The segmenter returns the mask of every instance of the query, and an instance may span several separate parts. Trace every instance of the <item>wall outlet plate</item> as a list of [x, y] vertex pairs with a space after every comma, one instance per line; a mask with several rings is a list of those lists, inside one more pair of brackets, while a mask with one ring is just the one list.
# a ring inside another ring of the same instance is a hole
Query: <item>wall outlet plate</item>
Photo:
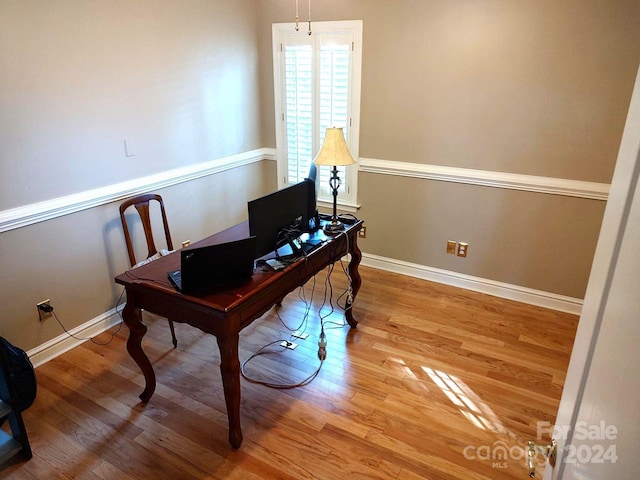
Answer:
[[41, 302], [37, 303], [36, 308], [37, 306], [37, 310], [39, 317], [39, 319], [41, 322], [50, 317], [54, 314], [52, 310], [47, 312], [41, 309], [41, 306], [45, 305], [49, 307], [51, 306], [50, 302], [50, 298]]
[[458, 242], [449, 240], [447, 242], [446, 253], [449, 254], [454, 254], [456, 253], [456, 249], [457, 243]]
[[468, 244], [461, 241], [458, 245], [457, 256], [462, 257], [467, 257], [468, 251]]

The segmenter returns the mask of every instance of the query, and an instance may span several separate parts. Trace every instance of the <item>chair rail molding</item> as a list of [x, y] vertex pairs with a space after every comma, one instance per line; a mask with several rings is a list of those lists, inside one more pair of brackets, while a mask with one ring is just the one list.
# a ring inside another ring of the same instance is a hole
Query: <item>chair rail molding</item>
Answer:
[[451, 182], [491, 187], [567, 196], [606, 201], [608, 197], [610, 185], [608, 184], [568, 179], [518, 174], [503, 172], [434, 165], [364, 158], [360, 158], [358, 163], [360, 172], [401, 176]]
[[224, 171], [264, 160], [275, 160], [273, 149], [262, 148], [205, 162], [170, 170], [156, 174], [69, 195], [6, 210], [0, 212], [0, 233], [12, 230], [106, 204], [115, 201], [120, 201], [128, 197], [167, 187]]

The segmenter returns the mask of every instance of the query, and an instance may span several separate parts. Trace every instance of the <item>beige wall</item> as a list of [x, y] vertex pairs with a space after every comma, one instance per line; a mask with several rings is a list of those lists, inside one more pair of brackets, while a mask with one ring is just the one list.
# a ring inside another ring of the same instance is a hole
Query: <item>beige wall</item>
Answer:
[[[140, 0], [133, 2], [122, 0], [0, 0], [0, 212], [100, 187], [275, 144], [270, 24], [292, 21], [295, 2], [268, 0]], [[640, 54], [640, 4], [635, 1], [535, 1], [325, 0], [313, 3], [313, 20], [364, 20], [361, 148], [361, 157], [603, 182], [610, 180]], [[598, 201], [366, 173], [359, 174], [361, 211], [370, 231], [361, 245], [366, 253], [582, 298], [604, 206]], [[112, 277], [128, 267], [116, 203], [112, 203], [0, 234], [0, 316], [1, 334], [27, 350], [63, 333], [52, 320], [39, 323], [35, 303], [48, 297], [69, 329], [111, 310], [120, 292]], [[197, 239], [246, 218], [246, 201], [275, 187], [275, 164], [267, 161], [159, 190], [165, 198], [175, 242]], [[450, 238], [472, 244], [467, 260], [444, 255], [444, 241]], [[136, 157], [124, 156], [124, 139], [135, 147]]]
[[[359, 216], [365, 219], [368, 231], [368, 237], [359, 243], [364, 251], [385, 257], [521, 286], [583, 299], [583, 287], [588, 276], [603, 213], [604, 202], [479, 186], [370, 174], [363, 174], [360, 186], [362, 208]], [[470, 244], [467, 259], [446, 254], [445, 247], [448, 239], [466, 242]], [[388, 196], [378, 194], [383, 191], [393, 192]]]
[[[94, 319], [114, 308], [123, 289], [114, 283], [112, 278], [130, 268], [116, 202], [0, 234], [0, 257], [2, 261], [2, 273], [0, 277], [1, 335], [25, 349], [31, 349], [64, 333], [53, 318], [39, 323], [35, 306], [37, 302], [49, 298], [61, 321], [70, 329]], [[246, 202], [266, 193], [263, 179], [275, 181], [270, 172], [270, 165], [263, 162], [154, 191], [163, 196], [175, 248], [184, 240], [198, 240], [246, 219]], [[162, 234], [156, 236], [158, 248], [166, 248]], [[138, 244], [144, 243], [139, 227], [135, 227]], [[245, 185], [242, 190], [237, 189], [239, 184]], [[146, 251], [139, 248], [140, 256]]]
[[[420, 0], [333, 0], [313, 3], [312, 20], [363, 19], [363, 52], [360, 157], [606, 183], [610, 182], [640, 56], [640, 3], [635, 0], [508, 1], [493, 0], [448, 2]], [[368, 237], [360, 243], [364, 252], [572, 297], [583, 298], [605, 202], [551, 195], [397, 177], [361, 172], [359, 176], [360, 217], [368, 224]], [[266, 0], [259, 2], [263, 144], [275, 146], [270, 32], [272, 23], [294, 20], [294, 3]], [[470, 242], [469, 258], [463, 260], [443, 253], [448, 239]]]
[[[256, 2], [252, 1], [192, 0], [181, 2], [153, 0], [0, 0], [0, 212], [125, 181], [136, 181], [140, 177], [259, 148], [260, 141]], [[129, 267], [116, 202], [0, 234], [0, 334], [25, 349], [31, 349], [63, 333], [54, 319], [39, 323], [35, 303], [48, 298], [69, 330], [112, 310], [122, 290], [113, 283], [113, 277]], [[165, 199], [174, 242], [198, 239], [246, 219], [246, 201], [267, 192], [265, 183], [272, 184], [271, 162], [261, 162], [159, 190]], [[126, 138], [135, 147], [136, 157], [125, 157], [123, 143]]]
[[[168, 0], [46, 0], [2, 0], [0, 20], [0, 152], [3, 186], [0, 190], [0, 210], [32, 203], [253, 149], [260, 147], [257, 80], [258, 74], [256, 5], [254, 1], [194, 0], [179, 2]], [[125, 139], [135, 148], [136, 157], [124, 156]]]

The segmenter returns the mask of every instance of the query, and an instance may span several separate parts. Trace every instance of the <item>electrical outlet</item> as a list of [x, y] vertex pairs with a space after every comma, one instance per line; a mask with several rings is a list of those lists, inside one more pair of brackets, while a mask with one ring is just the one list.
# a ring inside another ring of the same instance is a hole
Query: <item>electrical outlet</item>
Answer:
[[288, 349], [293, 350], [298, 346], [298, 344], [294, 342], [284, 341], [283, 340], [280, 344], [281, 347], [284, 347]]
[[366, 226], [362, 226], [362, 227], [358, 232], [358, 236], [361, 238], [366, 238], [366, 231], [367, 227]]
[[190, 240], [187, 240], [182, 242], [182, 246], [183, 248], [189, 246], [190, 244]]
[[53, 315], [53, 309], [50, 303], [50, 298], [41, 302], [37, 303], [36, 308], [37, 306], [37, 311], [41, 322]]
[[458, 245], [457, 256], [462, 257], [467, 257], [469, 244], [462, 242], [461, 241]]
[[449, 254], [454, 254], [456, 253], [456, 249], [457, 243], [458, 242], [449, 240], [447, 242], [446, 253]]

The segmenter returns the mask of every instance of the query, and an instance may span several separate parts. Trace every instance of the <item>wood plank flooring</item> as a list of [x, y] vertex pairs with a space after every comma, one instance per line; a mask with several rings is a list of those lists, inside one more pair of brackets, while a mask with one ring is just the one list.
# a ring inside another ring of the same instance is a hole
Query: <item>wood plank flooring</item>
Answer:
[[[362, 287], [353, 309], [359, 328], [342, 327], [342, 312], [323, 309], [328, 355], [317, 377], [306, 386], [289, 389], [274, 389], [242, 379], [241, 416], [245, 443], [236, 451], [227, 444], [227, 421], [219, 369], [219, 356], [214, 338], [186, 325], [176, 324], [178, 348], [173, 350], [167, 320], [144, 314], [149, 331], [143, 344], [154, 366], [158, 382], [157, 391], [146, 406], [137, 399], [143, 388], [143, 377], [126, 352], [125, 342], [128, 331], [124, 326], [107, 347], [87, 342], [37, 369], [38, 399], [24, 414], [34, 454], [29, 462], [17, 457], [0, 466], [0, 478], [13, 479], [311, 479], [395, 479], [492, 480], [528, 478], [523, 450], [528, 439], [536, 439], [538, 421], [554, 423], [578, 320], [575, 316], [386, 272], [361, 267]], [[300, 344], [294, 351], [271, 347], [245, 365], [248, 376], [272, 383], [299, 383], [318, 368], [319, 308], [324, 299], [327, 271], [305, 286], [303, 295], [314, 300], [306, 323], [302, 291], [289, 294], [278, 311], [273, 309], [241, 333], [241, 362], [268, 343], [278, 340], [293, 340]], [[337, 267], [331, 276], [333, 304], [347, 286], [344, 273]], [[310, 333], [307, 340], [294, 340], [284, 325]], [[110, 336], [103, 334], [95, 340], [106, 341]]]

